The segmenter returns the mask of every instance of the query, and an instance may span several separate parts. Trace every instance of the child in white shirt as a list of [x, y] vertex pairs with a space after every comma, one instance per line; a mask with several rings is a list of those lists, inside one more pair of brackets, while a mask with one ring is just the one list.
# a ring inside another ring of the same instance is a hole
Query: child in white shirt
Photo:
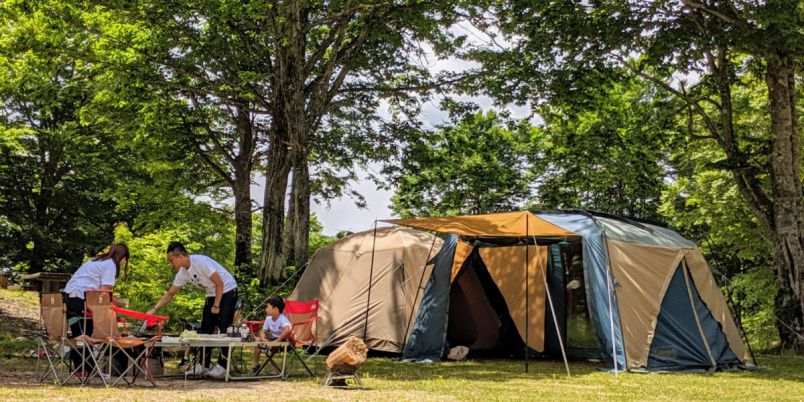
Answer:
[[[268, 298], [265, 311], [266, 317], [262, 328], [256, 338], [257, 341], [286, 341], [290, 339], [292, 332], [292, 324], [283, 313], [285, 305], [284, 301], [279, 296], [273, 296]], [[254, 365], [251, 372], [258, 372], [260, 367], [259, 361], [261, 353], [261, 348], [255, 348], [253, 360]]]

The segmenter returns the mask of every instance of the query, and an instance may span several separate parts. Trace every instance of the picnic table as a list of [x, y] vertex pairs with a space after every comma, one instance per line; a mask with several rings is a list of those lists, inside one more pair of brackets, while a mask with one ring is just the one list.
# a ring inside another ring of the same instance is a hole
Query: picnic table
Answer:
[[[217, 347], [228, 348], [225, 381], [265, 379], [277, 378], [286, 379], [289, 373], [286, 372], [287, 354], [296, 352], [289, 342], [265, 341], [254, 341], [242, 342], [241, 339], [217, 335], [199, 335], [195, 337], [184, 338], [172, 337], [165, 337], [155, 345], [162, 348], [177, 347], [185, 347], [202, 348], [202, 354], [201, 361], [204, 361], [206, 348]], [[266, 361], [261, 365], [261, 369], [255, 375], [232, 375], [232, 351], [236, 348], [243, 348], [250, 347], [255, 348], [261, 346], [267, 348], [268, 352], [264, 353]], [[260, 371], [269, 364], [275, 369], [275, 373], [261, 375]], [[274, 359], [278, 350], [282, 351], [281, 367]], [[185, 379], [189, 376], [195, 376], [195, 374], [184, 374]]]

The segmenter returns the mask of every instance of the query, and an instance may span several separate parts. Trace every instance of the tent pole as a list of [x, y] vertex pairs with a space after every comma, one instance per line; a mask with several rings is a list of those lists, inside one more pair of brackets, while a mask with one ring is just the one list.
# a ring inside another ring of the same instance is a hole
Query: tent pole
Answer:
[[[567, 373], [568, 377], [571, 377], [568, 361], [563, 343], [561, 332], [558, 323], [554, 305], [552, 299], [546, 274], [546, 270], [542, 264], [542, 260], [543, 259], [539, 258], [539, 267], [541, 271], [544, 280], [545, 288], [550, 308], [556, 331], [562, 354], [563, 359]], [[536, 239], [534, 235], [533, 240], [536, 245]]]
[[375, 219], [374, 226], [372, 248], [369, 283], [367, 299], [363, 340], [365, 344], [367, 341], [367, 331], [369, 312], [371, 295], [371, 291], [373, 276], [373, 271], [375, 251], [376, 240], [377, 224], [377, 219]]
[[428, 263], [435, 243], [438, 237], [434, 235], [433, 241], [430, 248], [426, 259], [422, 268], [422, 272], [415, 297], [411, 308], [411, 312], [407, 324], [405, 328], [405, 334], [402, 340], [403, 344], [401, 352], [402, 357], [404, 358], [404, 353], [407, 342], [408, 333], [411, 323], [415, 309], [417, 299], [420, 292], [424, 276], [425, 276], [427, 263]]
[[524, 352], [525, 373], [528, 373], [528, 358], [529, 348], [528, 344], [529, 336], [529, 264], [529, 247], [528, 243], [529, 235], [529, 212], [526, 216], [525, 259], [525, 281], [526, 285], [525, 302], [526, 306], [525, 317], [525, 343]]

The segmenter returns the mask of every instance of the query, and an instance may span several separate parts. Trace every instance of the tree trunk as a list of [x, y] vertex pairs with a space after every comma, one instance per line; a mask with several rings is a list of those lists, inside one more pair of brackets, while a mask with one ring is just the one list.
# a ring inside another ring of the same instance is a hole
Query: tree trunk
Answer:
[[294, 261], [294, 265], [298, 268], [302, 267], [307, 261], [309, 256], [310, 199], [310, 187], [309, 170], [306, 153], [297, 160], [297, 164], [294, 170], [294, 214], [295, 216], [293, 229], [294, 247], [293, 251]]
[[283, 249], [287, 264], [299, 268], [307, 262], [309, 251], [310, 189], [309, 171], [306, 154], [294, 156], [293, 177], [291, 184], [292, 189], [285, 230]]
[[241, 272], [246, 272], [250, 276], [254, 276], [251, 248], [252, 238], [252, 202], [250, 190], [254, 154], [256, 146], [256, 140], [254, 134], [254, 127], [249, 112], [239, 107], [235, 116], [235, 122], [239, 136], [239, 151], [233, 162], [234, 182], [232, 186], [235, 200], [235, 223], [236, 227], [235, 250], [235, 266]]
[[801, 159], [800, 161], [795, 92], [795, 70], [793, 58], [785, 55], [773, 54], [767, 57], [767, 73], [766, 78], [770, 103], [772, 139], [771, 172], [773, 200], [773, 234], [774, 263], [779, 289], [776, 300], [776, 314], [786, 325], [778, 324], [780, 334], [783, 346], [792, 346], [798, 336], [804, 335], [804, 279], [801, 274], [804, 269], [804, 207], [800, 174]]
[[235, 267], [243, 272], [244, 271], [251, 275], [255, 273], [251, 270], [252, 263], [251, 259], [252, 225], [252, 207], [250, 190], [251, 180], [251, 170], [246, 171], [241, 167], [235, 166], [235, 180], [233, 185], [236, 235], [235, 242]]
[[265, 190], [262, 238], [259, 272], [260, 279], [269, 283], [275, 284], [279, 281], [284, 263], [282, 238], [285, 218], [285, 198], [287, 190], [288, 176], [291, 167], [286, 142], [280, 139], [288, 138], [284, 136], [275, 136], [271, 144], [268, 156], [268, 161]]
[[283, 239], [283, 255], [285, 258], [285, 265], [294, 265], [294, 260], [293, 253], [295, 246], [295, 228], [297, 220], [295, 196], [297, 175], [294, 163], [292, 179], [290, 184], [291, 192], [287, 214], [287, 218], [285, 224]]

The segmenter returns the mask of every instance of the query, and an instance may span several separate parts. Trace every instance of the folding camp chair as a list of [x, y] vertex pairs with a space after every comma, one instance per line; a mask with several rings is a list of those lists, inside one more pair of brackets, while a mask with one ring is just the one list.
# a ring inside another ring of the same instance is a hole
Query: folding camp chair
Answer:
[[[96, 376], [101, 378], [105, 385], [115, 386], [122, 380], [131, 385], [135, 382], [139, 374], [143, 374], [152, 385], [156, 385], [148, 366], [147, 361], [154, 349], [155, 344], [161, 339], [162, 326], [167, 317], [151, 315], [112, 306], [112, 293], [107, 291], [85, 292], [86, 296], [85, 300], [86, 306], [93, 319], [93, 332], [91, 337], [84, 337], [85, 341], [99, 349], [97, 355], [93, 353], [89, 355], [95, 364], [93, 371], [88, 378], [89, 381]], [[124, 331], [127, 335], [122, 336], [117, 326], [119, 315], [125, 316], [144, 321], [137, 334], [141, 335], [147, 327], [157, 326], [156, 335], [143, 339], [136, 336], [128, 335], [128, 328], [124, 325]], [[114, 353], [120, 353], [126, 358], [127, 364], [125, 369], [112, 381]], [[133, 378], [128, 379], [129, 372]], [[109, 371], [103, 372], [107, 366]]]
[[298, 352], [298, 348], [304, 348], [307, 353], [314, 347], [316, 339], [314, 328], [313, 328], [318, 318], [319, 304], [319, 300], [315, 299], [310, 301], [298, 301], [286, 300], [284, 312], [292, 324], [291, 344], [293, 347], [291, 350], [290, 368], [285, 372], [285, 378], [295, 369], [299, 362], [311, 377], [314, 375], [307, 363]]
[[[36, 373], [38, 381], [43, 382], [50, 377], [59, 385], [63, 384], [62, 378], [69, 369], [69, 364], [67, 360], [68, 346], [74, 343], [68, 338], [66, 315], [66, 309], [61, 293], [43, 294], [41, 296], [40, 308], [41, 322], [45, 331], [38, 338]], [[43, 360], [47, 361], [47, 367], [44, 373], [40, 374], [40, 368]]]
[[[309, 348], [314, 347], [316, 338], [314, 332], [313, 327], [318, 317], [319, 301], [315, 299], [310, 301], [304, 302], [285, 300], [285, 306], [284, 313], [292, 325], [290, 343], [292, 347], [287, 350], [290, 355], [290, 368], [284, 371], [283, 378], [287, 378], [293, 371], [299, 363], [311, 377], [315, 375], [298, 351], [299, 348]], [[267, 359], [259, 368], [257, 372], [261, 371], [266, 365], [271, 364], [278, 373], [282, 370], [279, 367], [273, 360], [274, 355], [279, 351], [279, 348], [266, 350]], [[262, 327], [264, 320], [260, 321], [246, 321], [252, 333], [257, 333]]]

